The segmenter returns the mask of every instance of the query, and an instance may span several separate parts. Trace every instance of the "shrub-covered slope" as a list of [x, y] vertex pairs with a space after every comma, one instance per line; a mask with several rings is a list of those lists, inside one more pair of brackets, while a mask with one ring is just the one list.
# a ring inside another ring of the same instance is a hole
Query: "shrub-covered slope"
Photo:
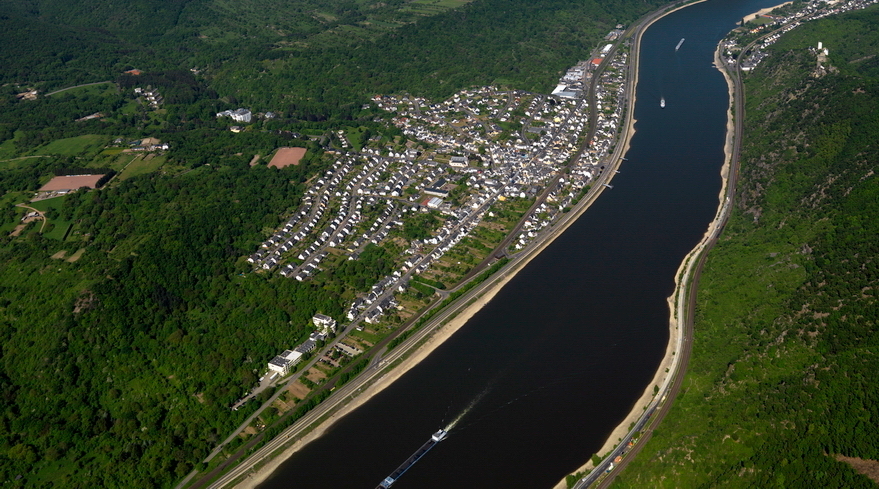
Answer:
[[[771, 50], [772, 54], [746, 81], [745, 142], [736, 210], [717, 247], [710, 254], [700, 286], [693, 356], [684, 388], [669, 415], [635, 461], [619, 477], [615, 487], [876, 487], [874, 483], [835, 457], [839, 455], [879, 461], [879, 439], [875, 436], [879, 413], [879, 335], [877, 293], [879, 283], [879, 186], [875, 174], [879, 160], [879, 82], [874, 55], [879, 54], [879, 9], [875, 8], [809, 23], [784, 36]], [[816, 77], [814, 47], [820, 39], [830, 50], [830, 73]]]

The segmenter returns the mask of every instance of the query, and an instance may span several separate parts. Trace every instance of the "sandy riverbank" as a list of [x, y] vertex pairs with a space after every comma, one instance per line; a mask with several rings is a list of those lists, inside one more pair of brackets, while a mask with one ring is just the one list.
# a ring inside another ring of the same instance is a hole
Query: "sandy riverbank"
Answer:
[[793, 3], [792, 1], [788, 1], [778, 5], [770, 7], [764, 8], [756, 12], [743, 17], [742, 22], [746, 23], [751, 21], [762, 15], [771, 13], [774, 10], [780, 7]]
[[719, 43], [715, 53], [714, 65], [722, 74], [728, 86], [728, 93], [729, 103], [727, 113], [727, 118], [726, 135], [724, 149], [724, 164], [721, 170], [722, 184], [719, 196], [720, 202], [724, 202], [726, 192], [729, 181], [729, 173], [731, 164], [734, 139], [736, 136], [733, 109], [735, 101], [735, 85], [733, 80], [725, 68], [721, 56], [722, 50]]
[[[308, 443], [320, 436], [336, 421], [368, 401], [422, 361], [440, 345], [461, 328], [499, 292], [516, 274], [572, 224], [591, 204], [604, 189], [598, 189], [576, 214], [560, 223], [550, 236], [490, 287], [475, 301], [440, 329], [431, 334], [427, 342], [391, 372], [372, 384], [360, 395], [330, 418], [238, 485], [238, 489], [252, 489], [267, 479], [280, 465]], [[653, 396], [653, 386], [661, 384], [669, 375], [674, 359], [673, 353], [679, 341], [673, 294], [669, 299], [670, 311], [670, 337], [664, 357], [653, 380], [645, 389], [643, 394], [634, 405], [630, 413], [611, 433], [599, 453], [610, 451], [620, 438], [628, 434], [628, 426], [639, 417]], [[625, 138], [621, 143], [622, 155], [628, 151], [636, 120], [631, 115], [636, 99], [633, 87], [626, 125]], [[636, 44], [640, 44], [641, 34], [652, 24], [666, 15], [685, 7], [706, 0], [700, 0], [672, 10], [653, 20], [638, 33]], [[728, 155], [731, 140], [732, 120], [730, 116], [726, 148]], [[621, 159], [615, 157], [608, 170], [613, 171], [618, 169]], [[635, 65], [632, 86], [637, 87], [639, 69]], [[589, 470], [592, 465], [590, 460], [577, 471]], [[723, 174], [725, 188], [729, 156]], [[566, 484], [562, 481], [555, 487], [564, 488]]]
[[433, 332], [425, 343], [408, 357], [396, 368], [372, 384], [353, 400], [278, 456], [274, 458], [236, 486], [236, 489], [253, 489], [268, 478], [281, 464], [306, 445], [323, 434], [332, 424], [368, 401], [422, 361], [439, 346], [460, 329], [479, 311], [521, 270], [570, 226], [591, 205], [604, 189], [603, 187], [596, 190], [578, 211], [566, 219], [558, 223], [549, 236], [506, 271], [471, 304], [462, 310], [446, 324]]
[[488, 290], [472, 304], [465, 309], [447, 324], [432, 334], [424, 345], [407, 358], [396, 368], [372, 384], [362, 393], [335, 414], [289, 448], [262, 467], [258, 471], [236, 486], [237, 489], [252, 489], [265, 480], [285, 461], [307, 444], [322, 435], [332, 424], [368, 401], [422, 361], [440, 345], [466, 324], [469, 319], [494, 297], [497, 293], [516, 273], [512, 272]]
[[[651, 382], [647, 385], [641, 397], [634, 403], [630, 412], [611, 433], [597, 453], [601, 455], [610, 452], [629, 431], [631, 425], [637, 421], [653, 398], [654, 386], [662, 386], [674, 374], [675, 352], [681, 342], [676, 298], [680, 293], [681, 287], [689, 281], [688, 274], [681, 275], [693, 257], [701, 250], [717, 223], [717, 219], [711, 224], [700, 242], [683, 260], [676, 274], [675, 292], [668, 298], [669, 310], [669, 338], [664, 355]], [[728, 113], [727, 134], [725, 144], [725, 162], [721, 170], [721, 174], [723, 181], [720, 196], [721, 202], [726, 189], [733, 132], [732, 108], [733, 86], [727, 74], [721, 69], [727, 79], [729, 88], [730, 106]], [[676, 8], [654, 19], [639, 32], [635, 43], [640, 49], [641, 35], [654, 23], [667, 15], [676, 11], [707, 0], [700, 0]], [[631, 138], [634, 134], [635, 117], [629, 117], [623, 154], [628, 151]], [[633, 90], [631, 96], [632, 108], [637, 100], [635, 96], [639, 75], [637, 65], [634, 74]], [[574, 473], [585, 473], [595, 467], [590, 459]], [[553, 489], [567, 489], [567, 483], [563, 478]]]

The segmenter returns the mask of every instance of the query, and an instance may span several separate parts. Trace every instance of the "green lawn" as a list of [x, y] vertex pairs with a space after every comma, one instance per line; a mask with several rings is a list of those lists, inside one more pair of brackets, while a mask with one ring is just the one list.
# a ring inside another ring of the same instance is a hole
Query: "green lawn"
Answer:
[[139, 104], [136, 100], [132, 100], [121, 107], [120, 112], [121, 114], [128, 115], [135, 113]]
[[12, 169], [17, 168], [24, 166], [32, 160], [42, 158], [45, 156], [26, 156], [24, 157], [13, 158], [7, 159], [0, 159], [0, 170]]
[[131, 177], [148, 173], [158, 170], [164, 163], [166, 159], [166, 156], [140, 155], [143, 157], [138, 157], [127, 166], [118, 177], [121, 181]]
[[73, 221], [50, 220], [47, 226], [47, 230], [43, 234], [46, 238], [58, 240], [63, 240], [69, 228], [74, 224]]
[[66, 196], [62, 196], [49, 199], [42, 200], [28, 204], [28, 206], [32, 207], [41, 211], [42, 212], [46, 212], [50, 209], [60, 209]]
[[763, 25], [768, 24], [774, 22], [774, 20], [772, 19], [767, 18], [763, 17], [758, 17], [748, 22], [749, 25], [753, 24], [754, 25]]
[[4, 140], [0, 145], [0, 159], [11, 158], [16, 155], [15, 141], [19, 139], [24, 136], [24, 131], [16, 130], [12, 139]]
[[34, 154], [41, 155], [50, 155], [57, 154], [75, 156], [73, 155], [91, 156], [95, 155], [108, 143], [113, 139], [112, 136], [100, 135], [84, 135], [75, 137], [67, 138], [56, 140], [43, 147], [36, 150]]
[[104, 164], [102, 166], [110, 168], [120, 173], [129, 163], [131, 163], [143, 154], [136, 153], [122, 153], [117, 155], [111, 159], [107, 159], [103, 160]]
[[71, 95], [81, 96], [88, 95], [115, 95], [117, 92], [116, 85], [109, 81], [104, 83], [69, 89], [52, 95], [51, 97], [56, 98]]

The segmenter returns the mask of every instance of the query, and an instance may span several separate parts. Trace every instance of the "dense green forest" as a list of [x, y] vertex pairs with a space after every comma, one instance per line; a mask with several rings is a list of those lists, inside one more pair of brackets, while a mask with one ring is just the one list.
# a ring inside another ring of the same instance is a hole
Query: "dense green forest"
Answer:
[[[734, 212], [716, 248], [710, 252], [699, 290], [693, 355], [683, 388], [672, 409], [635, 461], [618, 477], [614, 487], [865, 487], [877, 486], [837, 456], [879, 460], [876, 426], [879, 419], [879, 392], [875, 376], [879, 369], [879, 309], [876, 299], [879, 276], [879, 187], [875, 174], [879, 160], [879, 29], [879, 8], [873, 8], [811, 22], [784, 35], [753, 74], [746, 78], [746, 114], [741, 176]], [[815, 46], [820, 39], [830, 51], [828, 73], [817, 73]]]
[[220, 95], [262, 110], [285, 110], [304, 119], [318, 120], [330, 116], [347, 117], [373, 94], [406, 91], [433, 97], [446, 96], [468, 85], [495, 83], [545, 91], [552, 86], [559, 72], [594, 49], [597, 39], [618, 23], [628, 23], [664, 1], [653, 0], [577, 1], [480, 0], [460, 6], [466, 2], [327, 2], [316, 0], [254, 2], [250, 1], [196, 0], [169, 2], [112, 2], [97, 0], [73, 3], [56, 0], [29, 2], [6, 0], [9, 7], [0, 18], [5, 46], [0, 58], [5, 68], [0, 74], [0, 84], [8, 84], [7, 91], [32, 86], [45, 90], [87, 82], [112, 80], [125, 69], [138, 68], [146, 72], [175, 69], [198, 71]]
[[[108, 1], [2, 0], [0, 12], [0, 205], [0, 419], [0, 481], [11, 487], [171, 487], [255, 408], [251, 404], [234, 413], [228, 407], [251, 387], [268, 359], [309, 335], [309, 317], [318, 312], [341, 318], [343, 305], [390, 271], [400, 250], [388, 245], [367, 248], [356, 262], [332, 263], [305, 283], [252, 272], [244, 260], [298, 204], [307, 180], [333, 163], [320, 137], [330, 128], [351, 126], [386, 143], [401, 133], [377, 120], [378, 110], [362, 107], [374, 93], [402, 91], [440, 97], [474, 84], [501, 83], [514, 88], [547, 89], [557, 78], [559, 71], [584, 57], [616, 23], [627, 23], [664, 1], [646, 1], [474, 0], [354, 2], [251, 0]], [[43, 234], [33, 222], [17, 237], [9, 233], [24, 213], [12, 204], [26, 201], [47, 178], [83, 169], [109, 169], [122, 175], [101, 189], [33, 203], [45, 211], [52, 225]], [[279, 169], [247, 165], [254, 155], [268, 156], [277, 146], [303, 146], [310, 150], [300, 165]], [[240, 133], [229, 132], [230, 120], [215, 118], [216, 112], [242, 106], [278, 113], [276, 118], [257, 118]], [[157, 166], [124, 152], [148, 136], [171, 144], [169, 152], [149, 155]], [[403, 226], [401, 233], [420, 235], [437, 221], [429, 213]], [[155, 107], [135, 95], [134, 87], [157, 89], [164, 101]], [[135, 160], [148, 169], [127, 174], [121, 170]], [[49, 94], [55, 90], [95, 81], [107, 83]], [[15, 96], [32, 88], [40, 91], [35, 101]], [[142, 75], [122, 74], [136, 67]]]

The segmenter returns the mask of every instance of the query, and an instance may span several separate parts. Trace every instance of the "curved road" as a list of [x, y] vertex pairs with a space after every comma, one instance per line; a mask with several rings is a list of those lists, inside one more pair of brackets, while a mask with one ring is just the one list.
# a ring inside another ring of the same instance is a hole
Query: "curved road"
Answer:
[[[607, 159], [607, 168], [596, 178], [591, 189], [572, 210], [553, 224], [550, 230], [512, 258], [510, 262], [490, 278], [466, 293], [393, 350], [378, 363], [374, 358], [367, 370], [338, 389], [328, 398], [238, 465], [213, 482], [209, 488], [219, 488], [229, 486], [252, 471], [274, 452], [283, 449], [288, 442], [295, 439], [317, 422], [335, 412], [349, 402], [367, 385], [386, 373], [381, 367], [391, 364], [412, 351], [419, 342], [437, 330], [448, 319], [459, 312], [472, 300], [478, 297], [515, 272], [578, 218], [596, 199], [606, 189], [621, 161], [622, 151], [628, 138], [631, 107], [627, 107], [625, 120], [620, 123], [619, 137], [612, 153]], [[494, 261], [508, 245], [509, 240], [516, 234], [514, 230], [490, 255], [449, 292], [457, 290]], [[614, 47], [596, 71], [589, 89], [589, 94], [594, 101], [594, 92], [604, 67], [612, 60], [619, 46], [630, 34], [626, 33]], [[596, 128], [594, 102], [590, 106], [590, 128], [589, 137], [572, 160], [572, 165], [576, 162], [590, 140], [594, 138]], [[634, 82], [636, 56], [629, 60], [630, 75], [626, 81], [626, 93], [630, 95]], [[667, 7], [644, 18], [633, 31], [640, 32], [641, 26], [664, 13]], [[194, 475], [194, 471], [176, 487], [183, 487]], [[556, 182], [557, 176], [541, 197], [545, 198]], [[527, 212], [517, 225], [517, 230], [528, 216]], [[626, 101], [632, 100], [627, 94]]]
[[45, 94], [46, 97], [62, 92], [73, 89], [88, 86], [103, 84], [112, 83], [111, 81], [100, 81], [102, 82], [97, 82], [82, 84], [61, 89]]
[[[679, 364], [665, 390], [657, 394], [649, 407], [630, 432], [612, 452], [594, 469], [585, 477], [579, 480], [573, 487], [579, 489], [584, 489], [598, 482], [595, 488], [608, 488], [615, 478], [635, 457], [650, 438], [652, 433], [667, 415], [682, 386], [691, 354], [695, 311], [699, 282], [708, 253], [716, 243], [729, 218], [737, 185], [744, 114], [744, 91], [741, 80], [741, 72], [737, 64], [733, 67], [720, 61], [733, 85], [733, 97], [732, 101], [734, 125], [729, 156], [729, 173], [725, 189], [726, 195], [712, 226], [713, 230], [703, 242], [698, 245], [685, 260], [686, 263], [696, 257], [695, 267], [690, 264], [676, 291], [679, 324], [683, 325], [682, 334], [677, 356]], [[637, 431], [643, 434], [629, 450], [628, 443]], [[621, 454], [624, 458], [608, 473], [611, 462]], [[722, 59], [717, 52], [717, 60]], [[637, 51], [637, 42], [633, 54]]]
[[46, 219], [45, 213], [35, 208], [29, 206], [23, 203], [19, 204], [15, 205], [35, 212], [39, 215], [42, 220], [42, 222], [39, 233], [42, 234], [44, 229], [47, 222], [47, 217]]
[[[287, 443], [294, 440], [322, 419], [334, 413], [348, 403], [362, 391], [364, 387], [388, 373], [383, 367], [393, 363], [416, 349], [420, 342], [443, 326], [446, 321], [459, 312], [472, 300], [480, 296], [514, 273], [538, 253], [580, 216], [597, 198], [605, 188], [602, 184], [610, 182], [614, 171], [605, 171], [596, 180], [593, 188], [572, 211], [564, 215], [552, 227], [548, 233], [532, 242], [526, 249], [519, 253], [504, 267], [489, 278], [466, 293], [451, 304], [410, 337], [390, 352], [378, 363], [373, 362], [367, 370], [341, 387], [335, 390], [332, 395], [238, 465], [213, 482], [209, 487], [215, 489], [231, 486], [235, 481], [245, 477], [276, 451], [283, 449]], [[614, 169], [619, 163], [623, 144], [617, 144], [614, 152], [610, 158]], [[621, 141], [625, 141], [627, 123], [621, 131]], [[462, 286], [463, 282], [453, 289], [456, 290]]]

